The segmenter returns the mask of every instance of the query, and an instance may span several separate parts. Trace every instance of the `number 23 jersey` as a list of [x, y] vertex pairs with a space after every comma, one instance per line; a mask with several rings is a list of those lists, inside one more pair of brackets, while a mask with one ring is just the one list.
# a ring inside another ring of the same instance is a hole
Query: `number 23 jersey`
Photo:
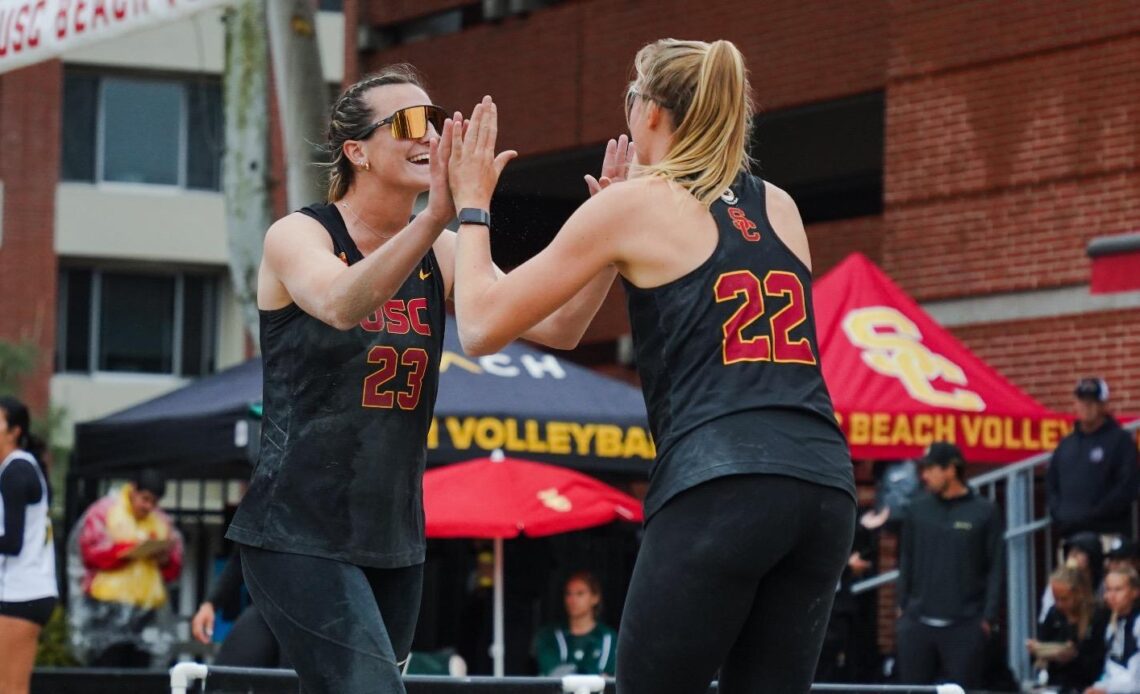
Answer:
[[658, 453], [644, 507], [648, 518], [676, 494], [702, 482], [722, 476], [747, 473], [781, 474], [855, 493], [850, 453], [834, 415], [832, 403], [821, 373], [812, 305], [810, 271], [781, 241], [767, 220], [765, 182], [744, 172], [709, 210], [717, 225], [718, 242], [711, 256], [688, 274], [658, 287], [641, 288], [624, 281], [639, 373]]
[[[352, 329], [340, 331], [305, 313], [295, 303], [278, 310], [260, 312], [261, 349], [264, 361], [264, 404], [259, 456], [249, 488], [226, 535], [232, 540], [261, 548], [330, 558], [364, 566], [395, 568], [423, 562], [425, 553], [422, 481], [426, 460], [426, 442], [436, 399], [445, 317], [443, 281], [433, 252], [428, 252], [391, 299]], [[323, 225], [332, 239], [335, 254], [348, 266], [363, 259], [335, 205], [321, 204], [300, 210]]]

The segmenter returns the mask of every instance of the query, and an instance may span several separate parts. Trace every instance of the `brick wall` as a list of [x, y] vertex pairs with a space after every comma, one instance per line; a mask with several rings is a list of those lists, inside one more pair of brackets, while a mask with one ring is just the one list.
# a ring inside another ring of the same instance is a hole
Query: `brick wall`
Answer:
[[1095, 3], [1061, 2], [1045, 6], [1020, 2], [898, 2], [893, 18], [886, 115], [884, 269], [919, 300], [1086, 283], [1090, 268], [1083, 249], [1090, 237], [1140, 228], [1140, 79], [1140, 4], [1106, 0]]
[[[769, 110], [883, 88], [886, 73], [888, 7], [882, 3], [830, 3], [823, 0], [776, 0], [759, 4], [722, 0], [694, 3], [683, 0], [630, 0], [618, 3], [601, 0], [580, 0], [427, 40], [364, 56], [361, 67], [371, 71], [391, 62], [410, 61], [426, 75], [435, 101], [468, 112], [482, 95], [490, 92], [500, 104], [501, 142], [525, 155], [599, 143], [625, 129], [622, 98], [637, 48], [664, 36], [709, 40], [723, 38], [734, 41], [746, 55], [758, 103]], [[409, 11], [398, 2], [378, 15], [395, 18]], [[454, 4], [441, 0], [430, 5]]]
[[1140, 413], [1140, 308], [997, 324], [984, 324], [952, 328], [953, 334], [1000, 372], [1046, 405], [1060, 412], [1069, 412], [1072, 408], [1072, 389], [1079, 378], [1085, 376], [1102, 376], [1108, 381], [1115, 409], [1124, 413]]
[[879, 215], [812, 224], [806, 227], [811, 250], [813, 274], [816, 278], [820, 277], [853, 252], [861, 252], [877, 264], [881, 262], [882, 246], [883, 220]]
[[4, 185], [2, 242], [0, 250], [0, 339], [17, 342], [31, 341], [39, 346], [37, 371], [25, 384], [22, 394], [35, 414], [43, 413], [48, 403], [56, 322], [57, 265], [54, 250], [54, 214], [56, 185], [59, 175], [59, 130], [62, 84], [61, 63], [50, 61], [4, 74], [0, 78], [0, 178]]

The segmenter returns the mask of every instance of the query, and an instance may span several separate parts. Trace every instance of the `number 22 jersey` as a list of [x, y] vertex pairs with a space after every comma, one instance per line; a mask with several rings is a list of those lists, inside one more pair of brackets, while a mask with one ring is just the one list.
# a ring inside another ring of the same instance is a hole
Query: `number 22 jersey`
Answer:
[[[340, 331], [305, 313], [296, 304], [260, 313], [261, 348], [264, 361], [264, 403], [259, 457], [249, 488], [226, 535], [230, 540], [264, 549], [310, 555], [378, 568], [395, 568], [423, 563], [425, 550], [422, 481], [426, 460], [426, 442], [436, 399], [445, 319], [444, 286], [433, 251], [428, 252], [391, 299], [352, 329]], [[322, 224], [332, 239], [334, 253], [348, 266], [363, 259], [335, 205], [320, 203], [300, 210]]]
[[702, 482], [728, 475], [754, 473], [785, 475], [855, 493], [851, 459], [822, 376], [811, 299], [811, 272], [779, 238], [767, 220], [765, 182], [744, 172], [709, 210], [717, 225], [718, 242], [711, 256], [688, 274], [658, 287], [641, 288], [624, 281], [638, 367], [657, 451], [644, 508], [647, 519], [675, 495]]

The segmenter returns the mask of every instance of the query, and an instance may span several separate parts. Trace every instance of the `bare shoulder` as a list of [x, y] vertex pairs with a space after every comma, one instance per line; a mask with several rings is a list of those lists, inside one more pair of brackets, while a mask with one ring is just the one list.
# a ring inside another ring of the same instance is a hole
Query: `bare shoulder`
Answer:
[[812, 266], [808, 241], [806, 232], [796, 204], [791, 196], [784, 190], [764, 180], [765, 190], [766, 209], [769, 222], [781, 240], [805, 265], [810, 270]]
[[314, 219], [299, 212], [294, 212], [274, 222], [267, 231], [265, 237], [265, 248], [268, 253], [271, 248], [284, 250], [295, 248], [299, 245], [303, 247], [313, 244], [318, 244], [330, 250], [333, 248], [331, 239], [320, 223]]

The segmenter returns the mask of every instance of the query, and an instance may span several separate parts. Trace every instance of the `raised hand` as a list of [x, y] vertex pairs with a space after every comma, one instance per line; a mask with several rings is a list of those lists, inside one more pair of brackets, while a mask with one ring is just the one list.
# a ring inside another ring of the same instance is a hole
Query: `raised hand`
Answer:
[[612, 139], [608, 141], [604, 157], [600, 179], [588, 174], [584, 177], [591, 196], [596, 194], [613, 183], [626, 180], [635, 155], [634, 143], [623, 133], [617, 140]]
[[454, 217], [456, 212], [451, 193], [448, 177], [449, 162], [452, 144], [451, 132], [462, 120], [462, 113], [456, 112], [454, 117], [445, 120], [442, 132], [436, 137], [432, 137], [429, 142], [430, 185], [427, 212], [444, 223]]
[[453, 200], [458, 208], [472, 207], [489, 210], [491, 198], [502, 171], [510, 160], [518, 154], [510, 149], [495, 155], [497, 135], [497, 108], [490, 96], [486, 96], [473, 110], [470, 120], [461, 127], [450, 127], [451, 146], [448, 172]]

